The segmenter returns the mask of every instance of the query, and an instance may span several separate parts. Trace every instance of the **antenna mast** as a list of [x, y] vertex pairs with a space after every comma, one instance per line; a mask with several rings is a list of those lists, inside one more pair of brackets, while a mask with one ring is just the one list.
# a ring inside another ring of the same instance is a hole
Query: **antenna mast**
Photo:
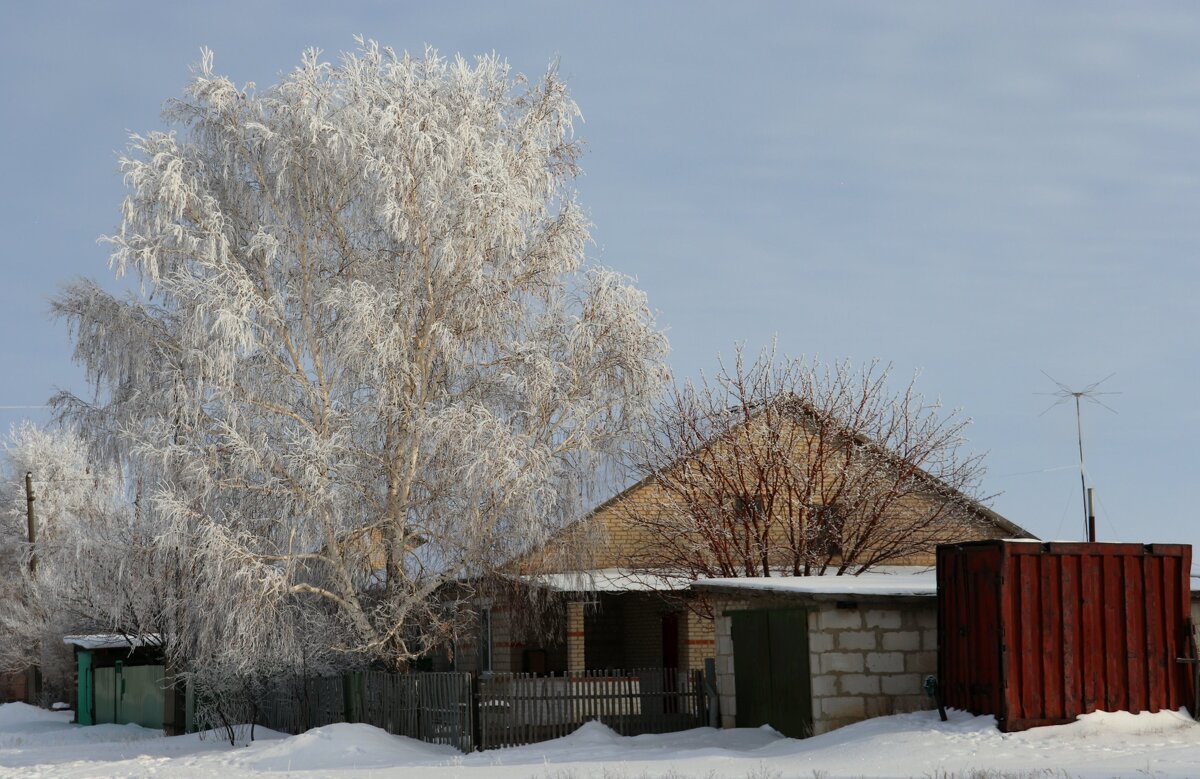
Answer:
[[1076, 413], [1079, 464], [1084, 520], [1084, 538], [1089, 541], [1095, 541], [1095, 532], [1094, 515], [1092, 507], [1092, 491], [1087, 485], [1082, 436], [1082, 417], [1081, 406], [1084, 399], [1101, 406], [1114, 413], [1118, 412], [1096, 398], [1102, 395], [1121, 394], [1110, 392], [1098, 392], [1097, 387], [1116, 374], [1110, 374], [1104, 378], [1087, 386], [1081, 390], [1074, 390], [1042, 371], [1043, 374], [1058, 386], [1059, 390], [1053, 393], [1039, 393], [1052, 395], [1060, 399], [1042, 412], [1043, 415], [1051, 409], [1070, 400], [1074, 401]]

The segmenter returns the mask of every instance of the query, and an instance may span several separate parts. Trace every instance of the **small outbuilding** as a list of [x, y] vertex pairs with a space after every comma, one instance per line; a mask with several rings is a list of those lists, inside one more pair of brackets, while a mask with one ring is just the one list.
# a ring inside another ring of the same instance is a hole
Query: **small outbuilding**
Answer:
[[160, 642], [156, 636], [140, 638], [114, 634], [64, 636], [64, 643], [74, 648], [77, 678], [76, 721], [82, 725], [105, 724], [135, 724], [154, 729], [166, 728], [176, 733], [177, 706], [173, 690], [169, 687]]
[[1095, 711], [1156, 711], [1195, 707], [1197, 664], [1190, 603], [1191, 546], [1178, 544], [983, 541], [939, 546], [937, 560], [941, 636], [939, 673], [946, 705], [981, 714], [995, 714], [1000, 729], [1006, 732], [1073, 721], [1079, 715]]
[[936, 707], [935, 700], [926, 692], [925, 682], [937, 669], [937, 602], [934, 570], [892, 567], [855, 575], [716, 579], [695, 582], [691, 588], [711, 603], [716, 633], [716, 678], [723, 727], [755, 727], [768, 724], [790, 737], [808, 737], [871, 717]]

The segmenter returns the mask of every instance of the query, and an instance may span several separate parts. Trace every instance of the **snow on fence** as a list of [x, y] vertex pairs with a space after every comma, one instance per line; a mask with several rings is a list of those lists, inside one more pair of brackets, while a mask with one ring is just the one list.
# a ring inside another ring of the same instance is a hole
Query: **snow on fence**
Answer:
[[532, 743], [564, 736], [589, 720], [598, 720], [624, 735], [670, 732], [707, 724], [701, 672], [671, 669], [643, 669], [576, 672], [544, 676], [522, 673], [499, 673], [476, 677], [469, 673], [417, 672], [406, 674], [364, 672], [281, 682], [257, 711], [256, 724], [291, 734], [337, 722], [361, 722], [426, 742], [452, 745], [465, 752]]

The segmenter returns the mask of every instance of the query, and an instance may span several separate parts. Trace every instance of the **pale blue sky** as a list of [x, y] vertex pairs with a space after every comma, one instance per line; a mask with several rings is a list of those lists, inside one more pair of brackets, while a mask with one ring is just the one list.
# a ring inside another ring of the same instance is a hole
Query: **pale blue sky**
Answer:
[[[1099, 499], [1101, 539], [1200, 542], [1192, 491], [1200, 417], [1197, 342], [1200, 229], [1200, 5], [1153, 3], [424, 3], [382, 2], [32, 3], [0, 2], [0, 229], [8, 238], [2, 255], [0, 405], [40, 404], [57, 385], [82, 390], [64, 327], [46, 319], [47, 301], [61, 283], [79, 274], [108, 279], [105, 251], [94, 240], [115, 226], [122, 189], [115, 162], [127, 132], [158, 129], [161, 102], [179, 93], [202, 45], [215, 49], [217, 70], [240, 82], [272, 83], [312, 45], [336, 56], [360, 33], [398, 49], [420, 50], [427, 42], [446, 54], [497, 51], [523, 72], [537, 75], [555, 57], [587, 119], [580, 129], [588, 147], [579, 193], [595, 224], [595, 258], [639, 278], [672, 341], [672, 366], [684, 377], [708, 368], [738, 340], [755, 350], [775, 336], [789, 353], [892, 361], [901, 375], [922, 368], [921, 389], [972, 415], [975, 448], [988, 451], [993, 508], [1042, 537], [1077, 538], [1081, 524], [1073, 413], [1065, 406], [1040, 416], [1054, 387], [1039, 371], [1076, 386], [1113, 374], [1105, 400], [1120, 413], [1085, 408], [1085, 450]], [[0, 410], [4, 429], [29, 411]]]

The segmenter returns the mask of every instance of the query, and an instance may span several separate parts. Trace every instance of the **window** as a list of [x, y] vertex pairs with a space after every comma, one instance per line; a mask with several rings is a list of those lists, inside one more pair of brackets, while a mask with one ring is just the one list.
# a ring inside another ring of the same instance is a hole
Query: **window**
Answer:
[[765, 508], [763, 499], [759, 496], [737, 496], [734, 500], [733, 510], [735, 519], [740, 522], [745, 522], [763, 517], [765, 513]]
[[808, 536], [811, 540], [811, 549], [815, 554], [822, 555], [836, 556], [842, 553], [841, 543], [845, 522], [844, 516], [835, 504], [810, 504], [808, 514]]

